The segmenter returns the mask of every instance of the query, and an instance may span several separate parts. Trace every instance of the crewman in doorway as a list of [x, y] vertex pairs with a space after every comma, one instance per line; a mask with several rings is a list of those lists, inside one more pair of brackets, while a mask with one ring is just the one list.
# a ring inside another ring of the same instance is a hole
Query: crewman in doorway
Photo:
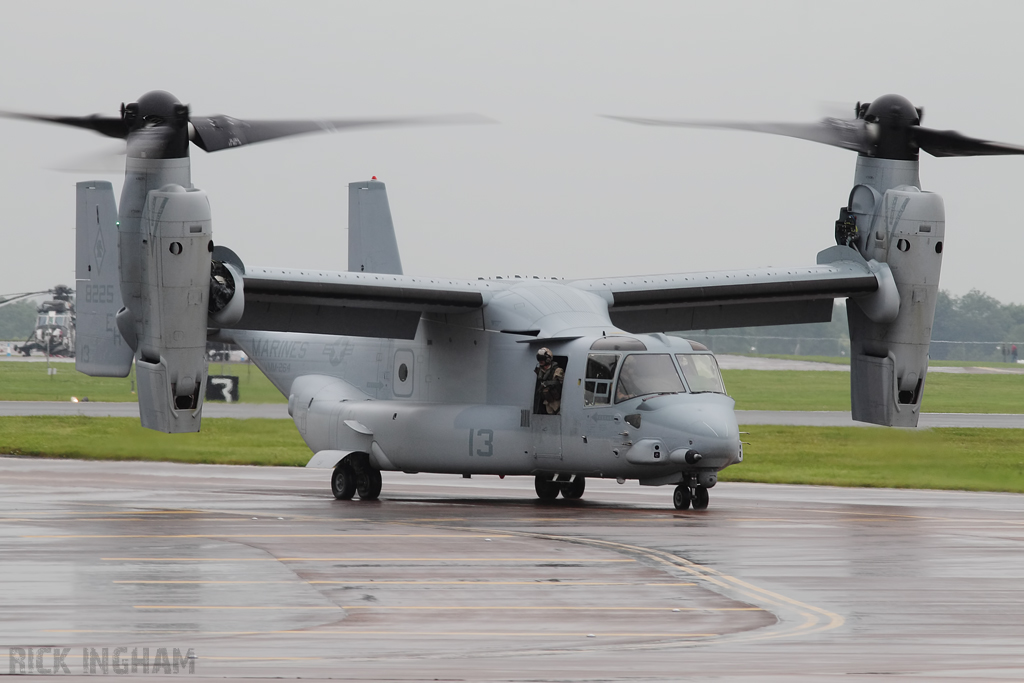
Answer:
[[554, 363], [552, 352], [546, 347], [540, 349], [537, 354], [538, 366], [534, 369], [538, 379], [537, 388], [540, 398], [541, 412], [550, 415], [559, 415], [561, 395], [564, 379], [564, 370]]

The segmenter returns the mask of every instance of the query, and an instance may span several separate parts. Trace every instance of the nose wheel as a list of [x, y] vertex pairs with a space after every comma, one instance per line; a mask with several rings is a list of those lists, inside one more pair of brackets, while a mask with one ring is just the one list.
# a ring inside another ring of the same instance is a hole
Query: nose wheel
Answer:
[[676, 510], [685, 510], [690, 508], [691, 504], [694, 510], [704, 510], [708, 507], [710, 498], [708, 488], [704, 486], [699, 485], [693, 488], [680, 484], [675, 489], [673, 495], [673, 503]]

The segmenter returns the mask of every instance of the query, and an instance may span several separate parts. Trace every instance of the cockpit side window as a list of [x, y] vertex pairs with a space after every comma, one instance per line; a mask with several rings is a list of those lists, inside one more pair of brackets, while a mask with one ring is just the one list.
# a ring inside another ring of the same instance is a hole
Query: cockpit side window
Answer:
[[651, 394], [670, 393], [681, 393], [685, 390], [669, 354], [633, 354], [626, 357], [622, 365], [616, 390], [615, 404], [634, 397]]
[[709, 354], [677, 354], [676, 357], [691, 392], [696, 393], [708, 392], [725, 394], [726, 393], [720, 372], [715, 357]]
[[605, 354], [591, 353], [588, 357], [586, 368], [586, 377], [584, 387], [584, 396], [585, 406], [610, 404], [612, 383], [621, 354]]

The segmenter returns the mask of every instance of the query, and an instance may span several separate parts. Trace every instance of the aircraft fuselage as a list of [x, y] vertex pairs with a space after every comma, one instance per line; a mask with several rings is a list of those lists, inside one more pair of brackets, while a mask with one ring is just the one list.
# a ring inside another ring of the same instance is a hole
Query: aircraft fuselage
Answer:
[[[423, 316], [414, 340], [404, 340], [235, 331], [234, 339], [289, 400], [289, 410], [304, 440], [315, 454], [328, 453], [319, 465], [332, 468], [345, 453], [365, 453], [372, 467], [383, 470], [468, 474], [590, 476], [641, 480], [645, 484], [671, 484], [691, 481], [714, 486], [714, 472], [743, 459], [731, 397], [697, 386], [680, 372], [683, 362], [692, 371], [690, 357], [699, 355], [718, 377], [712, 355], [682, 339], [664, 335], [626, 335], [610, 325], [583, 334], [544, 339], [452, 324], [439, 316]], [[547, 414], [537, 395], [536, 352], [541, 345], [549, 348], [564, 371], [559, 414]], [[639, 381], [626, 378], [642, 365], [646, 368]]]

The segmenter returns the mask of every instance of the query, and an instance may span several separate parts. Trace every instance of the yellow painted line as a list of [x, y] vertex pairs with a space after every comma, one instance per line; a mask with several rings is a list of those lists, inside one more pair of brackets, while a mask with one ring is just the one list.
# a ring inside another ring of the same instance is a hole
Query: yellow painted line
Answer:
[[[578, 637], [585, 638], [593, 634], [596, 638], [607, 637], [706, 638], [713, 638], [721, 635], [713, 633], [661, 632], [570, 632], [542, 631], [532, 632], [448, 631], [374, 630], [300, 630], [248, 631], [203, 631], [181, 630], [153, 630], [149, 631], [127, 630], [57, 629], [46, 629], [41, 632], [49, 633], [133, 634], [144, 633], [187, 633], [193, 635], [297, 635], [301, 636], [338, 635], [390, 635], [435, 637], [439, 636], [476, 637]], [[213, 657], [203, 655], [201, 659], [208, 659]], [[239, 657], [244, 660], [249, 657]]]
[[812, 524], [819, 522], [810, 522], [806, 520], [800, 520], [781, 518], [769, 518], [731, 518], [727, 521], [734, 522], [774, 522], [789, 523]]
[[555, 582], [541, 579], [529, 581], [509, 581], [459, 580], [446, 581], [436, 580], [386, 580], [368, 579], [337, 581], [329, 580], [318, 580], [304, 581], [296, 578], [295, 580], [264, 581], [252, 580], [113, 580], [113, 584], [306, 584], [329, 585], [486, 585], [525, 585], [543, 587], [602, 586], [695, 586], [699, 584], [692, 582], [656, 583], [609, 582], [571, 581], [559, 581]]
[[[144, 521], [149, 522], [154, 520], [150, 517], [81, 517], [77, 518], [49, 518], [45, 519], [35, 518], [0, 518], [0, 522], [27, 522], [51, 524], [57, 522], [65, 523], [72, 522], [89, 522], [106, 521], [129, 522], [135, 521], [140, 522]], [[243, 520], [238, 517], [229, 517], [225, 518], [192, 518], [187, 521], [191, 523], [198, 522], [220, 522], [253, 524], [251, 520]], [[274, 519], [270, 520], [279, 523], [282, 521]]]
[[72, 538], [93, 539], [116, 538], [252, 538], [485, 538], [508, 538], [508, 535], [490, 535], [473, 533], [459, 534], [221, 534], [212, 532], [205, 534], [181, 534], [89, 535], [74, 535], [70, 534], [54, 535], [21, 535], [20, 538], [50, 538], [55, 539]]
[[410, 519], [403, 519], [402, 522], [392, 522], [395, 523], [422, 522], [450, 522], [465, 521], [465, 518], [412, 518]]
[[268, 580], [264, 581], [258, 580], [115, 580], [111, 583], [118, 584], [304, 584], [308, 582], [297, 579], [291, 580]]
[[325, 580], [304, 581], [296, 578], [295, 580], [262, 581], [256, 580], [113, 580], [113, 584], [306, 584], [329, 585], [494, 585], [525, 585], [543, 587], [608, 586], [696, 586], [696, 583], [641, 583], [619, 582], [561, 581], [555, 582], [541, 579], [529, 581], [509, 581], [459, 580], [448, 581], [434, 580], [388, 580], [366, 579], [341, 581]]
[[[212, 511], [204, 510], [179, 510], [175, 511], [167, 510], [148, 511], [144, 510], [104, 510], [101, 512], [91, 513], [85, 510], [51, 510], [47, 511], [33, 511], [19, 512], [18, 514], [24, 516], [58, 516], [92, 514], [117, 515], [148, 515], [171, 514], [208, 514]], [[103, 506], [103, 504], [99, 504], [77, 503], [83, 505], [92, 505]], [[219, 514], [227, 514], [222, 512]]]
[[584, 611], [588, 612], [619, 611], [662, 612], [734, 612], [767, 611], [758, 607], [714, 608], [710, 607], [633, 607], [601, 606], [481, 606], [477, 605], [457, 606], [432, 606], [428, 605], [412, 606], [343, 605], [319, 606], [252, 606], [208, 605], [133, 605], [133, 609], [148, 610], [289, 610], [363, 610], [386, 611], [486, 611]]
[[[737, 638], [746, 641], [781, 638], [821, 632], [840, 627], [846, 622], [841, 615], [832, 612], [759, 587], [737, 578], [722, 573], [709, 567], [692, 562], [669, 552], [610, 541], [532, 532], [505, 532], [513, 535], [529, 538], [560, 541], [640, 555], [654, 561], [683, 571], [698, 579], [732, 592], [737, 592], [759, 603], [795, 609], [803, 622], [792, 627], [762, 634], [756, 633]], [[486, 533], [492, 530], [475, 528]]]
[[446, 558], [402, 557], [392, 558], [370, 557], [352, 557], [314, 558], [294, 557], [272, 558], [195, 558], [167, 557], [102, 557], [102, 561], [141, 561], [164, 562], [366, 562], [370, 561], [377, 562], [543, 562], [566, 563], [575, 562], [598, 563], [634, 563], [634, 559], [600, 559], [578, 558], [509, 558], [505, 557], [493, 558], [478, 557], [474, 558]]
[[[0, 522], [34, 522], [51, 523], [60, 522], [64, 523], [73, 521], [78, 522], [113, 521], [123, 522], [134, 521], [152, 521], [152, 518], [131, 518], [119, 517], [115, 518], [101, 517], [83, 517], [81, 518], [63, 518], [59, 519], [51, 518], [44, 519], [36, 518], [0, 518]], [[189, 522], [202, 521], [233, 521], [238, 518], [226, 518], [228, 519], [204, 520], [191, 519]]]
[[646, 583], [642, 585], [649, 586], [695, 586], [699, 584], [691, 582], [672, 582], [670, 583]]

